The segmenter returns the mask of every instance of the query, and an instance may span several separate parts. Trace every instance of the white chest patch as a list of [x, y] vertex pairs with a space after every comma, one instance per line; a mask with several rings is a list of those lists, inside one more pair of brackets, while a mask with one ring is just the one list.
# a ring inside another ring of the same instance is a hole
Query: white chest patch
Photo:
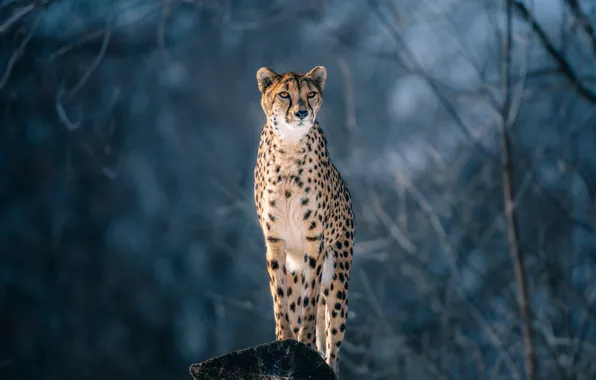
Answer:
[[[308, 263], [304, 261], [304, 256], [307, 251], [306, 237], [308, 232], [304, 217], [305, 208], [301, 205], [301, 200], [305, 194], [300, 192], [296, 192], [296, 188], [288, 184], [281, 186], [277, 186], [272, 194], [266, 193], [264, 213], [267, 217], [273, 216], [274, 221], [271, 225], [271, 232], [275, 233], [285, 242], [286, 260], [286, 267], [289, 272], [308, 273], [310, 269]], [[323, 263], [322, 283], [326, 284], [330, 283], [335, 272], [333, 255], [331, 253]], [[269, 198], [276, 200], [275, 207], [269, 206]], [[289, 197], [284, 196], [286, 189], [293, 194]], [[316, 201], [312, 198], [309, 203], [312, 204]]]
[[323, 267], [323, 271], [321, 281], [322, 284], [329, 284], [333, 278], [333, 276], [335, 273], [334, 262], [334, 258], [332, 254], [330, 254], [324, 262]]
[[292, 126], [280, 120], [274, 127], [278, 132], [280, 136], [285, 142], [294, 143], [298, 143], [301, 139], [303, 137], [309, 132], [311, 126]]
[[[307, 248], [305, 244], [306, 236], [306, 230], [303, 219], [304, 210], [300, 203], [300, 193], [293, 194], [289, 197], [284, 196], [286, 189], [291, 192], [296, 189], [291, 189], [289, 185], [277, 187], [274, 192], [269, 195], [277, 200], [275, 207], [267, 206], [264, 210], [266, 216], [271, 215], [275, 219], [271, 226], [271, 231], [277, 234], [286, 244], [286, 266], [289, 271], [301, 271], [307, 263], [304, 263], [304, 255]], [[265, 203], [268, 205], [268, 199]]]

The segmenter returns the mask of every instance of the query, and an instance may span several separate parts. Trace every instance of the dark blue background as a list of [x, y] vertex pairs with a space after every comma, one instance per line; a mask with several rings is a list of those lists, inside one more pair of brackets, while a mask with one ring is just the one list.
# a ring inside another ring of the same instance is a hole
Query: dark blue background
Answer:
[[[255, 76], [260, 67], [304, 72], [319, 64], [329, 71], [324, 104], [319, 119], [329, 142], [330, 155], [352, 191], [357, 222], [356, 247], [350, 290], [350, 319], [340, 360], [342, 379], [523, 379], [522, 352], [514, 275], [506, 231], [499, 141], [504, 25], [502, 1], [330, 1], [53, 0], [42, 2], [2, 0], [0, 10], [0, 379], [152, 379], [187, 378], [189, 365], [223, 353], [274, 340], [274, 326], [262, 238], [252, 197], [254, 163], [263, 116]], [[540, 1], [530, 10], [587, 92], [572, 83], [526, 21], [516, 13], [512, 69], [515, 122], [512, 128], [519, 246], [525, 259], [541, 375], [550, 379], [595, 379], [596, 320], [595, 289], [596, 102], [587, 95], [596, 93], [596, 44], [565, 1]], [[595, 8], [586, 1], [580, 3], [587, 14]]]

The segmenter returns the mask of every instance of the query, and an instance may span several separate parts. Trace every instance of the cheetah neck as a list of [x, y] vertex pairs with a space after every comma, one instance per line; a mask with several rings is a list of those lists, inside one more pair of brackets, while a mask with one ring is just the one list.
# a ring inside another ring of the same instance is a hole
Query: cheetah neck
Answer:
[[283, 143], [292, 145], [296, 145], [301, 143], [304, 138], [311, 130], [314, 126], [316, 122], [309, 126], [294, 127], [289, 125], [283, 121], [273, 122], [269, 121], [270, 127], [275, 131], [277, 135]]
[[[273, 125], [266, 123], [262, 133], [262, 137], [261, 141], [267, 146], [265, 155], [268, 159], [278, 163], [296, 162], [296, 160], [304, 161], [308, 159], [312, 162], [329, 162], [329, 154], [327, 148], [327, 141], [318, 123], [315, 123], [309, 130], [307, 134], [296, 143], [290, 143], [282, 138], [276, 131]], [[263, 137], [268, 135], [269, 138]]]

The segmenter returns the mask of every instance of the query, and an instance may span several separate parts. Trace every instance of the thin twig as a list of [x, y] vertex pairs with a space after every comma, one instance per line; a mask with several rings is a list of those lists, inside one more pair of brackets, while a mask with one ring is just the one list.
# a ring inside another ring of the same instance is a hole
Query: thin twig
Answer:
[[408, 60], [415, 68], [408, 70], [414, 74], [419, 75], [433, 91], [437, 98], [443, 106], [446, 112], [448, 113], [465, 136], [473, 142], [473, 147], [489, 159], [494, 161], [495, 157], [478, 141], [474, 137], [472, 133], [464, 122], [451, 102], [442, 92], [437, 80], [432, 79], [430, 75], [425, 71], [420, 63], [405, 43], [393, 24], [390, 22], [388, 12], [383, 12], [376, 0], [371, 1], [373, 6], [373, 10], [385, 27], [391, 34], [394, 40], [398, 45], [399, 50], [407, 54]]
[[4, 33], [14, 24], [34, 10], [36, 6], [34, 3], [31, 3], [17, 11], [2, 24], [0, 26], [0, 36]]
[[158, 22], [157, 35], [158, 46], [161, 50], [165, 50], [166, 46], [165, 41], [165, 36], [167, 25], [168, 20], [171, 14], [171, 4], [172, 0], [164, 0], [162, 12], [159, 23]]
[[71, 89], [69, 93], [69, 97], [73, 97], [84, 85], [87, 80], [99, 65], [105, 54], [111, 35], [111, 27], [112, 26], [108, 25], [104, 33], [104, 37], [101, 48], [98, 54], [95, 59], [92, 63], [87, 69], [76, 85]]
[[80, 126], [82, 120], [81, 118], [75, 123], [72, 122], [68, 116], [61, 102], [62, 93], [63, 92], [59, 90], [56, 100], [55, 104], [55, 108], [58, 116], [65, 126], [70, 132], [77, 130]]
[[81, 38], [74, 42], [68, 44], [62, 47], [52, 54], [50, 55], [49, 59], [54, 60], [59, 57], [65, 54], [75, 48], [85, 43], [93, 40], [101, 36], [106, 34], [104, 30], [98, 30], [89, 33], [85, 35]]
[[555, 61], [558, 67], [558, 70], [571, 82], [578, 94], [592, 104], [596, 104], [596, 94], [583, 85], [580, 79], [562, 53], [556, 48], [534, 16], [527, 8], [526, 6], [518, 1], [512, 1], [512, 5], [522, 17], [530, 26], [541, 42], [542, 45], [547, 52]]
[[0, 80], [0, 90], [2, 90], [6, 84], [8, 80], [17, 61], [21, 58], [25, 51], [27, 45], [31, 39], [41, 20], [43, 13], [40, 13], [36, 18], [28, 34], [23, 40], [21, 44], [11, 57], [9, 61], [2, 77]]
[[502, 75], [504, 98], [502, 112], [501, 157], [503, 188], [503, 193], [507, 223], [507, 233], [510, 253], [512, 258], [517, 288], [519, 312], [522, 324], [525, 371], [528, 380], [535, 380], [537, 376], [537, 360], [534, 343], [535, 339], [535, 334], [531, 318], [528, 290], [528, 281], [524, 261], [524, 256], [520, 250], [518, 221], [517, 212], [513, 202], [516, 198], [514, 180], [515, 176], [512, 158], [511, 126], [514, 120], [510, 116], [513, 102], [511, 78], [512, 44], [513, 0], [507, 0], [506, 35], [504, 50], [504, 57], [502, 69]]
[[350, 132], [353, 136], [357, 132], [357, 128], [355, 112], [354, 97], [353, 85], [352, 84], [349, 65], [345, 59], [338, 59], [338, 65], [342, 74], [344, 79], [345, 89], [346, 113], [346, 123], [349, 134]]
[[398, 244], [406, 251], [411, 254], [417, 254], [417, 248], [401, 229], [398, 225], [394, 223], [387, 213], [384, 211], [379, 199], [377, 195], [371, 192], [370, 197], [371, 204], [381, 222], [382, 222], [389, 231], [391, 235]]
[[586, 14], [582, 9], [580, 4], [578, 0], [566, 0], [567, 4], [583, 28], [585, 32], [590, 40], [593, 52], [596, 57], [596, 34], [592, 25], [591, 21]]

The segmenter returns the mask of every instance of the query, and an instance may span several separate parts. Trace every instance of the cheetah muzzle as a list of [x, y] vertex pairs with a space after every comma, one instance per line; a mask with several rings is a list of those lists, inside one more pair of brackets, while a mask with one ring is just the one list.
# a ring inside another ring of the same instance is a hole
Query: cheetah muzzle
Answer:
[[338, 354], [344, 337], [348, 312], [348, 290], [355, 228], [350, 192], [329, 157], [326, 139], [315, 117], [322, 106], [324, 84], [327, 73], [325, 67], [317, 66], [306, 74], [291, 72], [279, 74], [265, 67], [257, 71], [258, 86], [262, 96], [261, 104], [267, 119], [261, 134], [255, 171], [255, 200], [258, 217], [265, 239], [270, 288], [273, 300], [276, 336], [278, 340], [293, 338], [317, 349], [333, 369], [338, 374]]

